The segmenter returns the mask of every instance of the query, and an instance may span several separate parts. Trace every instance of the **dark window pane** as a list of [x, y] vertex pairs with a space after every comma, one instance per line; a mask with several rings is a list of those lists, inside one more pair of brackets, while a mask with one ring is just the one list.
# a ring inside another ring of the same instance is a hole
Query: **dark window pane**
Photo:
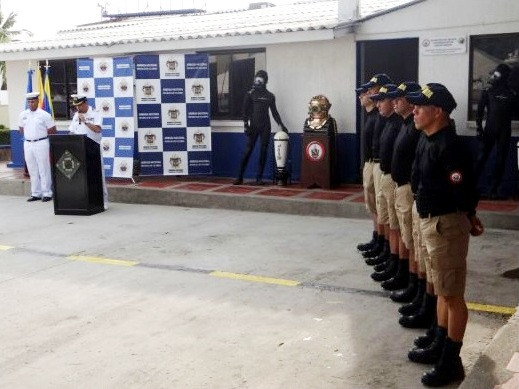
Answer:
[[[519, 92], [519, 33], [513, 34], [502, 34], [479, 36], [471, 36], [471, 75], [469, 89], [469, 111], [468, 116], [469, 120], [475, 120], [476, 117], [477, 105], [480, 99], [482, 90], [488, 87], [488, 81], [490, 76], [490, 72], [500, 63], [508, 64], [513, 70], [509, 80], [509, 85]], [[515, 115], [514, 120], [519, 120], [519, 114]]]
[[246, 93], [250, 88], [252, 84], [255, 72], [260, 69], [264, 69], [265, 61], [265, 53], [262, 49], [261, 51], [238, 52], [233, 52], [217, 53], [210, 55], [211, 102], [211, 116], [215, 119], [233, 119], [238, 120], [242, 118], [241, 110], [244, 97]]

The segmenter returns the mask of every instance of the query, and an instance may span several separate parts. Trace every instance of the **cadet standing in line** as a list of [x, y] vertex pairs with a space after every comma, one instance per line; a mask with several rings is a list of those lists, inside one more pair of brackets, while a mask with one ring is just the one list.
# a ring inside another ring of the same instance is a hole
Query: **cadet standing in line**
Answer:
[[410, 302], [416, 293], [417, 272], [414, 253], [412, 235], [412, 212], [413, 196], [410, 183], [412, 166], [420, 133], [414, 126], [412, 111], [414, 107], [404, 98], [405, 94], [419, 91], [421, 89], [419, 84], [415, 82], [402, 82], [394, 92], [387, 94], [392, 97], [395, 111], [404, 121], [395, 141], [391, 166], [391, 176], [396, 185], [394, 205], [400, 228], [399, 245], [399, 260], [397, 272], [395, 276], [381, 284], [383, 288], [389, 290], [406, 289], [398, 293], [394, 293], [389, 297], [398, 302]]
[[360, 86], [362, 87], [355, 89], [359, 96], [359, 100], [366, 113], [364, 123], [364, 127], [361, 133], [362, 138], [363, 156], [364, 161], [363, 172], [363, 179], [364, 199], [367, 211], [370, 213], [373, 221], [373, 229], [372, 238], [370, 242], [358, 244], [357, 247], [358, 251], [367, 251], [374, 248], [378, 240], [379, 235], [376, 208], [376, 200], [373, 173], [373, 166], [374, 166], [372, 146], [375, 127], [379, 115], [375, 103], [369, 97], [369, 88], [365, 86]]
[[25, 95], [29, 108], [21, 112], [19, 116], [19, 132], [23, 134], [25, 139], [24, 144], [24, 154], [27, 167], [30, 176], [31, 188], [31, 197], [26, 201], [31, 202], [39, 200], [46, 202], [52, 200], [52, 182], [50, 160], [50, 145], [48, 135], [56, 133], [56, 127], [51, 115], [47, 112], [38, 107], [39, 101], [39, 92], [32, 92]]
[[441, 344], [441, 355], [434, 368], [423, 375], [422, 383], [427, 386], [441, 386], [464, 379], [464, 371], [461, 359], [459, 355], [468, 317], [468, 312], [464, 297], [466, 278], [466, 257], [468, 252], [469, 234], [479, 235], [484, 229], [475, 214], [478, 198], [470, 154], [457, 135], [449, 115], [456, 106], [456, 102], [447, 88], [439, 84], [429, 84], [418, 93], [406, 95], [406, 99], [416, 107], [413, 112], [416, 128], [424, 131], [426, 138], [422, 154], [416, 156], [414, 168], [418, 170], [419, 181], [417, 195], [417, 209], [421, 219], [420, 226], [431, 264], [433, 282], [438, 298], [437, 311], [438, 327], [447, 330], [444, 339], [440, 334], [432, 343]]
[[389, 237], [389, 242], [390, 252], [389, 259], [379, 268], [376, 267], [374, 273], [370, 276], [376, 281], [384, 281], [388, 280], [396, 274], [399, 262], [398, 243], [400, 232], [394, 204], [396, 184], [391, 177], [391, 169], [394, 144], [402, 125], [402, 119], [394, 110], [393, 99], [390, 94], [397, 90], [396, 84], [386, 84], [380, 89], [378, 94], [371, 97], [376, 102], [380, 115], [386, 119], [386, 123], [380, 136], [380, 166], [381, 174], [379, 191], [376, 193], [379, 205], [378, 223], [384, 226], [385, 236]]
[[[378, 113], [376, 121], [374, 126], [371, 144], [371, 155], [373, 182], [377, 219], [377, 223], [378, 239], [374, 246], [370, 249], [362, 253], [363, 257], [366, 258], [366, 263], [371, 266], [377, 263], [385, 261], [389, 256], [389, 238], [385, 234], [384, 227], [378, 223], [379, 204], [375, 194], [379, 191], [381, 174], [379, 150], [380, 152], [380, 136], [385, 125], [386, 119]], [[362, 87], [367, 89], [367, 98], [377, 94], [382, 86], [392, 82], [390, 78], [385, 74], [381, 73], [373, 76], [368, 83], [362, 85]]]

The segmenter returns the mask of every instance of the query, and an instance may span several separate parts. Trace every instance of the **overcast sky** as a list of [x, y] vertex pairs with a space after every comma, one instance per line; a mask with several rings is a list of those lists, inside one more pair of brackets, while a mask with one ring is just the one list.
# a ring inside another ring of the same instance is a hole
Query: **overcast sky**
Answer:
[[[127, 0], [85, 0], [80, 2], [71, 0], [0, 0], [1, 13], [6, 17], [11, 12], [17, 12], [17, 22], [14, 29], [19, 30], [26, 29], [37, 35], [43, 35], [82, 24], [101, 20], [101, 9], [98, 4], [105, 6], [108, 14], [144, 11], [152, 11], [185, 8], [201, 8], [209, 11], [219, 9], [243, 9], [248, 7], [249, 2], [255, 2], [260, 0]], [[273, 0], [269, 2], [280, 4], [295, 1], [293, 0]]]

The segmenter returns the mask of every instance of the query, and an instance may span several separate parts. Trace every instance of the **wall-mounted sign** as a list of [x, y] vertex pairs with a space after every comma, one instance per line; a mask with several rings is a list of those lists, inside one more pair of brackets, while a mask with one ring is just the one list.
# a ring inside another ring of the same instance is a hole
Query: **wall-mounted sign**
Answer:
[[467, 49], [467, 41], [466, 37], [462, 36], [456, 37], [427, 38], [422, 38], [420, 41], [420, 53], [423, 55], [440, 55], [457, 54], [466, 53]]

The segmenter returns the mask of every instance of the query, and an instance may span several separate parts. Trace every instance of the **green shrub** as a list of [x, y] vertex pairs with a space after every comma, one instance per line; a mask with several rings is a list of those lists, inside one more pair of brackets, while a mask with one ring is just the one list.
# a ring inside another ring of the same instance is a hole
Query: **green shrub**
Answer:
[[1, 130], [0, 128], [0, 145], [10, 144], [10, 130], [6, 128], [2, 128]]

